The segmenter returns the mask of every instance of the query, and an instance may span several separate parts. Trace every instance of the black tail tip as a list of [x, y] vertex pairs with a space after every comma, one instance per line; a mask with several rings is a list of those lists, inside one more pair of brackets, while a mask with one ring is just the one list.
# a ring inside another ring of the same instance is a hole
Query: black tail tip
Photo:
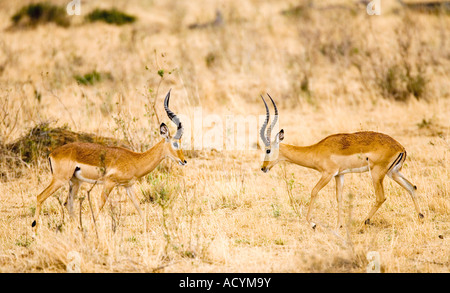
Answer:
[[32, 223], [32, 227], [35, 227], [36, 225], [36, 221], [35, 219]]

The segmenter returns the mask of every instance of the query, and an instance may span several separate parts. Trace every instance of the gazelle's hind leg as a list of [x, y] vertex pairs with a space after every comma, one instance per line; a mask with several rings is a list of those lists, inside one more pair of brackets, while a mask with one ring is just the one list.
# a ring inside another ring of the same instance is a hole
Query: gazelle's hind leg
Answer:
[[48, 187], [37, 196], [36, 210], [35, 211], [34, 220], [32, 224], [33, 229], [35, 234], [37, 230], [38, 224], [38, 220], [42, 204], [46, 199], [60, 188], [65, 183], [67, 183], [65, 181], [53, 178], [51, 182]]
[[419, 218], [423, 218], [424, 217], [420, 210], [419, 206], [416, 200], [415, 193], [417, 187], [407, 180], [398, 170], [394, 169], [393, 171], [388, 173], [388, 176], [396, 182], [405, 189], [406, 189], [411, 196], [412, 199], [417, 213], [418, 213]]

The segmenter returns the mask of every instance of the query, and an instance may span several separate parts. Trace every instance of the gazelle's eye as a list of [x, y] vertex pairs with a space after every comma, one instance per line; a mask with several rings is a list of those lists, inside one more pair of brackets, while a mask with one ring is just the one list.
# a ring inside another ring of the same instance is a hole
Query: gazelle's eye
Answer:
[[178, 144], [179, 143], [175, 142], [174, 141], [173, 146], [175, 149], [178, 149]]
[[266, 150], [266, 153], [269, 154], [270, 154], [270, 150]]

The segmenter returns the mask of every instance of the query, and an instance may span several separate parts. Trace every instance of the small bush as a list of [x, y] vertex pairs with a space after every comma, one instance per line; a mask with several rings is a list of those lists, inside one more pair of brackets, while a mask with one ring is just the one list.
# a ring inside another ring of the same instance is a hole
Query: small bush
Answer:
[[93, 72], [84, 74], [85, 75], [75, 75], [75, 78], [78, 83], [85, 85], [92, 85], [97, 82], [101, 81], [101, 74], [94, 70]]
[[405, 101], [412, 95], [417, 99], [423, 98], [425, 93], [426, 87], [428, 82], [424, 75], [423, 71], [420, 70], [415, 74], [410, 73], [409, 66], [392, 65], [384, 73], [377, 78], [378, 82], [377, 83], [384, 98], [391, 98], [398, 101]]
[[[35, 163], [42, 159], [46, 158], [54, 149], [62, 145], [73, 142], [88, 142], [100, 144], [108, 146], [119, 146], [131, 149], [127, 142], [115, 138], [103, 137], [88, 133], [79, 133], [71, 131], [67, 126], [53, 128], [46, 122], [44, 122], [35, 126], [13, 143], [8, 144], [4, 146], [4, 150], [16, 155], [20, 157], [23, 162], [30, 163]], [[0, 144], [0, 153], [1, 155], [2, 148]]]
[[74, 77], [78, 83], [82, 84], [83, 85], [94, 85], [94, 84], [103, 80], [103, 78], [108, 78], [106, 79], [112, 80], [113, 79], [111, 74], [109, 73], [100, 73], [95, 70], [92, 72], [90, 72], [83, 75], [75, 75]]
[[408, 92], [414, 95], [415, 98], [419, 99], [423, 97], [425, 93], [425, 91], [428, 81], [424, 76], [423, 70], [419, 70], [417, 74], [413, 75], [408, 72], [407, 73], [406, 77], [407, 87]]
[[86, 16], [87, 20], [91, 22], [99, 21], [103, 21], [109, 24], [123, 25], [128, 23], [132, 23], [135, 22], [136, 18], [135, 16], [129, 15], [118, 10], [114, 8], [109, 10], [101, 9], [97, 8]]
[[21, 8], [17, 13], [12, 16], [12, 20], [14, 25], [35, 26], [39, 24], [43, 24], [52, 22], [60, 26], [66, 27], [70, 25], [69, 19], [65, 10], [65, 8], [48, 3], [44, 2], [45, 3], [38, 3], [30, 4]]
[[312, 1], [308, 0], [304, 1], [303, 1], [298, 5], [289, 7], [289, 8], [282, 11], [281, 10], [281, 14], [287, 17], [291, 17], [296, 19], [301, 18], [309, 19], [310, 17], [312, 5]]
[[406, 100], [408, 95], [406, 90], [403, 85], [402, 78], [402, 74], [400, 71], [399, 67], [395, 66], [390, 66], [392, 67], [387, 68], [386, 72], [378, 78], [378, 85], [384, 98], [392, 98], [395, 100], [402, 101]]
[[215, 53], [211, 52], [207, 54], [205, 58], [205, 62], [207, 67], [210, 68], [213, 66], [217, 58], [215, 57], [217, 57]]

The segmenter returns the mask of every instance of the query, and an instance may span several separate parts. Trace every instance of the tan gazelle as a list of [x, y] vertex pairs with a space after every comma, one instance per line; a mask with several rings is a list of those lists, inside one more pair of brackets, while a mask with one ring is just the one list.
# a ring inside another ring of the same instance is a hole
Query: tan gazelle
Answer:
[[113, 188], [117, 186], [124, 186], [129, 197], [142, 218], [143, 214], [140, 208], [139, 203], [134, 194], [133, 185], [137, 179], [147, 174], [156, 168], [163, 159], [167, 157], [172, 159], [182, 166], [187, 163], [181, 149], [181, 139], [183, 132], [183, 128], [179, 119], [169, 108], [170, 90], [164, 100], [164, 107], [169, 119], [177, 125], [177, 133], [171, 138], [168, 128], [163, 122], [160, 126], [160, 133], [163, 139], [147, 151], [142, 153], [135, 152], [121, 147], [108, 147], [92, 143], [83, 143], [77, 142], [64, 145], [54, 150], [49, 156], [50, 167], [53, 175], [51, 183], [43, 192], [38, 195], [33, 225], [35, 233], [38, 225], [38, 219], [42, 204], [47, 198], [68, 182], [69, 186], [69, 195], [65, 204], [71, 216], [74, 217], [73, 201], [82, 182], [103, 184], [103, 189], [99, 204], [97, 214], [101, 210]]
[[383, 179], [387, 175], [410, 193], [419, 218], [424, 218], [415, 198], [416, 186], [410, 183], [400, 172], [406, 157], [405, 147], [386, 134], [368, 131], [349, 133], [341, 133], [328, 136], [317, 143], [309, 146], [297, 146], [280, 143], [284, 138], [284, 129], [277, 133], [273, 142], [271, 142], [271, 131], [277, 122], [278, 112], [276, 105], [272, 98], [268, 95], [272, 102], [275, 110], [275, 117], [270, 126], [266, 129], [270, 116], [268, 107], [262, 95], [266, 110], [266, 118], [260, 131], [260, 136], [265, 146], [265, 156], [261, 170], [266, 173], [276, 164], [281, 161], [286, 161], [321, 172], [321, 177], [311, 192], [311, 198], [307, 215], [307, 220], [314, 229], [316, 225], [311, 214], [313, 205], [319, 191], [334, 177], [336, 182], [336, 195], [338, 206], [338, 227], [342, 227], [342, 196], [345, 173], [357, 173], [369, 171], [371, 175], [375, 189], [376, 201], [363, 223], [369, 224], [372, 217], [386, 199], [383, 187]]

